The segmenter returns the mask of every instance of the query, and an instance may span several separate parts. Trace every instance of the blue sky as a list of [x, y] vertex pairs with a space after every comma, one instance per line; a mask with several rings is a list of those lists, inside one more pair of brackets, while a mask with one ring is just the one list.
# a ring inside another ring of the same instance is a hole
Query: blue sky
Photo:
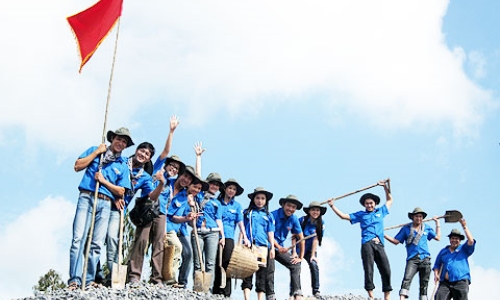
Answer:
[[[463, 213], [478, 244], [471, 261], [472, 271], [471, 299], [491, 299], [487, 288], [500, 280], [500, 268], [491, 228], [498, 212], [500, 149], [499, 127], [500, 65], [500, 4], [496, 1], [317, 1], [307, 4], [297, 1], [206, 2], [198, 1], [175, 3], [154, 0], [147, 3], [125, 0], [107, 128], [130, 127], [135, 142], [149, 141], [161, 150], [168, 132], [168, 119], [173, 113], [181, 117], [172, 151], [189, 164], [194, 164], [193, 144], [200, 140], [207, 149], [203, 157], [203, 177], [215, 170], [224, 178], [236, 177], [248, 193], [262, 185], [276, 194], [271, 206], [275, 210], [279, 198], [294, 193], [306, 204], [335, 197], [390, 177], [395, 202], [385, 222], [387, 226], [407, 222], [407, 213], [419, 205], [431, 215], [442, 215], [445, 210], [458, 209]], [[92, 5], [94, 1], [29, 0], [9, 3], [0, 13], [0, 28], [15, 28], [3, 34], [5, 42], [0, 59], [0, 93], [3, 105], [0, 114], [0, 149], [3, 159], [0, 210], [0, 299], [28, 296], [40, 276], [53, 267], [67, 279], [71, 228], [81, 175], [73, 171], [74, 160], [88, 147], [100, 143], [114, 38], [114, 31], [78, 75], [78, 51], [65, 18]], [[319, 249], [322, 293], [336, 295], [351, 291], [363, 295], [359, 228], [339, 219], [329, 210], [325, 217], [327, 229], [324, 245]], [[392, 278], [395, 299], [404, 271], [405, 247], [386, 245], [393, 273]], [[346, 213], [361, 210], [357, 195], [338, 201], [337, 206]], [[443, 224], [443, 240], [431, 243], [432, 255], [448, 244], [446, 236], [458, 224]], [[310, 294], [307, 265], [303, 266], [303, 289]], [[276, 280], [280, 291], [287, 291], [288, 282]], [[416, 297], [417, 285], [414, 281], [410, 295]], [[380, 298], [380, 279], [376, 278], [377, 294]], [[246, 195], [237, 199], [246, 207]], [[127, 149], [124, 154], [129, 156], [135, 149]], [[371, 191], [382, 195], [381, 187]]]

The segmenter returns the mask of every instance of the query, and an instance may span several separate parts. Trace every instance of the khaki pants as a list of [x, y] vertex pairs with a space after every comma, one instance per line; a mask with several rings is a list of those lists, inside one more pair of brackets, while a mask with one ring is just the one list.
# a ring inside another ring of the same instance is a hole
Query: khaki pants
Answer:
[[163, 240], [165, 235], [166, 217], [165, 215], [160, 215], [149, 224], [145, 226], [136, 228], [134, 243], [131, 252], [129, 266], [129, 281], [140, 281], [143, 265], [144, 258], [149, 244], [149, 240], [151, 240], [152, 246], [152, 271], [150, 279], [151, 283], [162, 283], [162, 274], [163, 260], [164, 244]]
[[171, 231], [166, 233], [165, 238], [165, 246], [174, 246], [174, 251], [172, 263], [170, 272], [166, 273], [173, 275], [169, 278], [164, 278], [164, 280], [168, 284], [176, 283], [179, 270], [181, 264], [182, 244], [175, 231]]

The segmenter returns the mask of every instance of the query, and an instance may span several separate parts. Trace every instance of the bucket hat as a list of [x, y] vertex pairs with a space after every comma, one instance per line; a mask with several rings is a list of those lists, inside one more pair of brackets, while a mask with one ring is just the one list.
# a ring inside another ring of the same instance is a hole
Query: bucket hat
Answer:
[[326, 213], [327, 209], [326, 207], [322, 206], [320, 202], [316, 201], [311, 201], [308, 207], [304, 207], [303, 210], [306, 214], [308, 214], [310, 209], [314, 207], [316, 207], [320, 209], [320, 214], [323, 215]]
[[284, 203], [289, 202], [296, 204], [298, 210], [302, 209], [303, 205], [295, 195], [293, 195], [291, 194], [284, 198], [280, 198], [279, 203], [281, 207]]
[[207, 177], [205, 181], [208, 183], [215, 182], [216, 182], [221, 186], [223, 186], [223, 183], [220, 175], [218, 174], [220, 173], [212, 172]]
[[[171, 162], [175, 162], [179, 163], [178, 175], [182, 174], [185, 171], [186, 167], [184, 163], [182, 161], [179, 156], [175, 155], [171, 155], [173, 156], [168, 157], [165, 162], [165, 167], [171, 163]], [[193, 170], [193, 175], [194, 173], [194, 168]]]
[[[189, 174], [193, 175], [193, 180], [191, 184], [196, 184], [200, 183], [202, 186], [202, 191], [207, 191], [209, 187], [209, 184], [198, 175], [196, 174], [192, 174], [190, 171]], [[193, 168], [189, 166], [185, 168], [187, 171], [188, 167], [191, 169]], [[194, 169], [193, 170], [194, 172]]]
[[363, 195], [362, 195], [359, 201], [361, 205], [363, 205], [364, 207], [365, 200], [370, 199], [374, 200], [374, 201], [377, 206], [380, 202], [380, 200], [379, 196], [376, 195], [371, 193], [367, 193]]
[[114, 131], [109, 130], [107, 133], [107, 141], [111, 143], [115, 136], [125, 136], [127, 139], [127, 146], [125, 147], [129, 147], [135, 144], [133, 143], [129, 129], [128, 129], [124, 127], [121, 127]]
[[234, 196], [238, 196], [241, 195], [244, 191], [243, 187], [238, 183], [236, 179], [232, 178], [229, 178], [224, 184], [224, 189], [231, 185], [235, 185], [237, 189], [236, 195]]
[[466, 237], [462, 234], [461, 233], [459, 229], [452, 229], [452, 230], [448, 236], [449, 237], [455, 236], [459, 237], [460, 240], [464, 240], [465, 238]]
[[248, 196], [251, 200], [253, 200], [256, 194], [261, 193], [265, 195], [267, 201], [271, 200], [273, 196], [273, 193], [266, 190], [266, 189], [262, 187], [258, 187], [254, 189], [253, 193], [249, 193]]
[[417, 207], [412, 211], [414, 212], [409, 212], [408, 214], [408, 218], [412, 220], [413, 220], [413, 216], [417, 214], [422, 214], [424, 219], [427, 215], [428, 214], [424, 212], [422, 208], [418, 207]]

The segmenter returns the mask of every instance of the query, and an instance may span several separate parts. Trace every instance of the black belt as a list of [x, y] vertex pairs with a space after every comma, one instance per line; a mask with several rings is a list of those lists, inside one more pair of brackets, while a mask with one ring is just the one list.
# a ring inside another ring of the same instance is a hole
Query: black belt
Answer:
[[[98, 198], [101, 199], [108, 201], [113, 201], [115, 200], [110, 197], [101, 193], [98, 193]], [[87, 194], [92, 196], [96, 193], [91, 191], [85, 190], [80, 190], [81, 193]]]

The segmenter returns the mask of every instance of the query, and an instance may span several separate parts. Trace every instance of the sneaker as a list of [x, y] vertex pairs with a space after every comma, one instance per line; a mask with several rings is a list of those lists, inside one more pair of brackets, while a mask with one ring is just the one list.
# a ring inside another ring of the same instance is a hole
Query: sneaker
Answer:
[[321, 294], [318, 290], [317, 292], [315, 292], [313, 296], [316, 298], [321, 299]]

